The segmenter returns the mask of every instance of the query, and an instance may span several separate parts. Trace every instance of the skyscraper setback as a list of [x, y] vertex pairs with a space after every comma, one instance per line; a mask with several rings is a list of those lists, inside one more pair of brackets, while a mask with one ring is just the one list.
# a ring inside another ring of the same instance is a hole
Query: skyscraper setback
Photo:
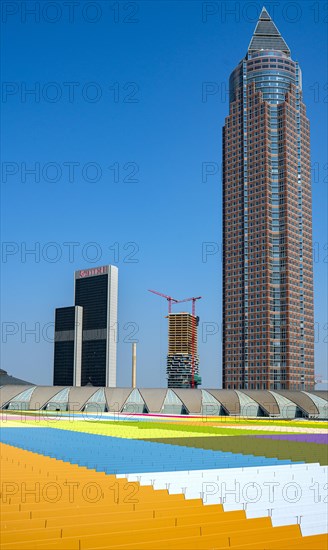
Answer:
[[229, 83], [230, 109], [223, 130], [223, 385], [225, 389], [268, 389], [311, 390], [314, 384], [314, 331], [313, 306], [312, 226], [309, 123], [302, 97], [302, 78], [299, 64], [291, 59], [289, 48], [265, 9], [263, 8], [246, 55], [231, 74]]

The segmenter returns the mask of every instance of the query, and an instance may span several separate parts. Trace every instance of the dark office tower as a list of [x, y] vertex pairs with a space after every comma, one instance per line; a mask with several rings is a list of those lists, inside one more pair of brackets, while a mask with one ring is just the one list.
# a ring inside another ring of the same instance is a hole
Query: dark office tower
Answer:
[[60, 308], [55, 310], [55, 334], [54, 357], [54, 370], [53, 385], [71, 386], [76, 385], [76, 376], [80, 377], [81, 369], [82, 337], [82, 318], [83, 312], [82, 308], [73, 306]]
[[104, 266], [97, 268], [75, 271], [75, 305], [83, 307], [83, 324], [82, 355], [81, 376], [76, 378], [76, 385], [85, 385], [89, 383], [95, 386], [116, 386], [116, 352], [117, 330], [117, 301], [118, 279], [118, 269], [114, 266]]
[[56, 309], [55, 316], [54, 381], [54, 385], [66, 385], [82, 386], [87, 385], [116, 387], [116, 361], [117, 319], [118, 268], [109, 265], [75, 272], [75, 306]]
[[223, 129], [223, 334], [223, 387], [229, 389], [271, 389], [312, 390], [314, 383], [314, 342], [312, 236], [309, 124], [302, 98], [302, 79], [299, 64], [291, 59], [289, 49], [264, 7], [246, 55], [230, 76], [230, 110]]

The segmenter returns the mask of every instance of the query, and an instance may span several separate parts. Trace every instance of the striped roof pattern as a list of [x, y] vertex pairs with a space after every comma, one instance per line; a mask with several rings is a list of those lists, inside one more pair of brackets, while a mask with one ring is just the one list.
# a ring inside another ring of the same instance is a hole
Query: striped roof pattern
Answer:
[[252, 53], [263, 50], [270, 50], [281, 51], [285, 53], [289, 56], [290, 54], [290, 50], [265, 8], [263, 8], [259, 20], [257, 24], [248, 49], [248, 53]]

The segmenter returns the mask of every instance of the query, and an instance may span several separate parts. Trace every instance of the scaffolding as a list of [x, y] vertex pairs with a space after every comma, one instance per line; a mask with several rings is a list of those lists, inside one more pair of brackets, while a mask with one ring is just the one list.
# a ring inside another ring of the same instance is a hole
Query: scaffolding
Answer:
[[197, 334], [198, 318], [189, 313], [182, 312], [180, 313], [170, 313], [168, 316], [169, 321], [168, 340], [167, 370], [168, 388], [189, 388], [193, 386], [197, 388], [201, 381], [199, 374], [199, 358], [197, 352]]

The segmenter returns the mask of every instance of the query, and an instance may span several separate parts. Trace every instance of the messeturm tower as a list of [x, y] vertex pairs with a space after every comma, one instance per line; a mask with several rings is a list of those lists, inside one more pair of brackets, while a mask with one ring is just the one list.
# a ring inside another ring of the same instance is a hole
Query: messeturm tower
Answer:
[[299, 64], [292, 59], [289, 48], [265, 9], [263, 8], [246, 55], [231, 74], [229, 83], [230, 95], [230, 108], [223, 131], [223, 389], [265, 389], [312, 390], [314, 385], [314, 335], [311, 184], [309, 123], [302, 97], [302, 77]]

